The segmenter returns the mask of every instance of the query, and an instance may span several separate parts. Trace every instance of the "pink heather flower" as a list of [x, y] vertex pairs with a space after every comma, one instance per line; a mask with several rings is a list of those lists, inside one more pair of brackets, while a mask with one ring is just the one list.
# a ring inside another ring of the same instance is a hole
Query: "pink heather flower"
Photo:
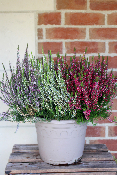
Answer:
[[112, 123], [113, 121], [108, 117], [107, 119]]
[[70, 66], [68, 66], [66, 60], [64, 60], [61, 66], [62, 68], [62, 74], [65, 79], [67, 90], [71, 95], [72, 93], [69, 104], [72, 109], [79, 109], [83, 110], [85, 108], [86, 110], [82, 113], [84, 114], [86, 119], [90, 119], [91, 111], [97, 113], [95, 112], [99, 111], [99, 116], [102, 110], [103, 111], [101, 108], [105, 108], [103, 107], [108, 104], [108, 103], [115, 95], [116, 88], [115, 83], [117, 82], [117, 78], [115, 78], [114, 79], [112, 71], [109, 75], [107, 71], [108, 65], [103, 58], [101, 62], [100, 63], [100, 58], [95, 62], [89, 63], [85, 57], [85, 51], [82, 58], [80, 56], [80, 60], [76, 61], [76, 53], [75, 56], [71, 61]]
[[91, 110], [87, 110], [83, 112], [85, 116], [86, 119], [89, 120], [89, 118]]

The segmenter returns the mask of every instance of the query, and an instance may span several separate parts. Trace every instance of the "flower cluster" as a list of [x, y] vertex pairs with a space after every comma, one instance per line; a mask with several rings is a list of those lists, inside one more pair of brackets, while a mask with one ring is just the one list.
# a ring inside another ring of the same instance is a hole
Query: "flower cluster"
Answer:
[[35, 73], [38, 74], [39, 72], [40, 76], [39, 78], [38, 76], [39, 83], [38, 85], [40, 89], [41, 98], [43, 103], [41, 103], [41, 108], [40, 112], [43, 118], [47, 120], [65, 120], [70, 119], [74, 117], [74, 113], [73, 112], [70, 108], [69, 103], [70, 97], [70, 93], [68, 93], [66, 88], [65, 81], [62, 76], [61, 70], [60, 68], [60, 64], [58, 64], [58, 72], [55, 71], [54, 65], [54, 61], [51, 54], [51, 51], [49, 51], [48, 60], [49, 58], [49, 63], [47, 63], [47, 60], [45, 56], [43, 56], [43, 58], [40, 64], [36, 64], [36, 69]]
[[24, 60], [23, 59], [22, 64], [21, 66], [19, 52], [19, 46], [17, 52], [16, 72], [11, 68], [11, 64], [9, 63], [11, 75], [11, 77], [9, 81], [8, 75], [5, 69], [4, 64], [3, 66], [6, 76], [6, 83], [4, 80], [4, 75], [3, 73], [3, 78], [1, 82], [0, 81], [0, 86], [2, 97], [0, 97], [1, 100], [9, 106], [9, 108], [7, 112], [3, 112], [2, 115], [1, 120], [2, 120], [23, 121], [28, 120], [32, 114], [33, 114], [38, 111], [38, 106], [40, 106], [41, 100], [40, 95], [40, 91], [38, 87], [37, 74], [36, 76], [34, 69], [33, 62], [31, 59], [29, 62], [28, 49], [27, 51], [28, 47], [26, 49]]
[[[54, 60], [52, 59], [51, 52], [49, 52], [49, 65], [48, 63], [45, 56], [43, 56], [42, 60], [37, 59], [33, 58], [33, 56], [29, 59], [27, 48], [26, 49], [24, 60], [20, 63], [19, 53], [19, 49], [18, 47], [17, 57], [16, 68], [16, 72], [12, 69], [10, 64], [11, 79], [9, 80], [6, 70], [5, 70], [4, 64], [3, 67], [6, 74], [6, 82], [4, 81], [4, 77], [3, 75], [3, 79], [0, 83], [0, 87], [2, 95], [1, 100], [9, 106], [9, 110], [7, 112], [3, 112], [1, 115], [0, 120], [4, 120], [15, 121], [20, 122], [20, 121], [24, 122], [28, 121], [35, 122], [38, 120], [43, 119], [50, 120], [54, 119], [59, 120], [63, 120], [72, 118], [74, 115], [71, 110], [69, 106], [70, 94], [68, 93], [66, 88], [64, 79], [62, 78], [62, 74], [59, 68], [58, 71], [58, 75], [54, 69]], [[60, 68], [59, 64], [58, 67]]]
[[59, 53], [56, 58], [58, 58], [56, 64], [55, 64], [50, 50], [48, 56], [48, 62], [43, 52], [43, 57], [41, 60], [37, 59], [31, 55], [31, 58], [28, 54], [27, 48], [26, 47], [25, 57], [20, 64], [19, 48], [18, 47], [16, 67], [16, 72], [12, 69], [10, 64], [11, 79], [9, 79], [6, 71], [4, 65], [3, 66], [6, 76], [6, 80], [5, 82], [3, 73], [3, 78], [0, 84], [0, 88], [2, 95], [1, 100], [9, 106], [9, 110], [7, 112], [3, 112], [0, 118], [0, 120], [20, 121], [24, 122], [28, 121], [35, 122], [40, 119], [49, 120], [68, 120], [73, 119], [77, 121], [78, 123], [81, 122], [91, 121], [93, 124], [93, 120], [99, 117], [104, 118], [108, 118], [111, 107], [111, 100], [115, 97], [116, 93], [116, 79], [114, 76], [112, 71], [108, 74], [108, 61], [105, 61], [103, 56], [101, 61], [100, 54], [96, 63], [92, 60], [91, 64], [85, 57], [85, 53], [82, 58], [81, 56], [77, 62], [76, 53], [70, 60], [70, 65], [67, 64], [66, 57], [60, 57]]
[[92, 60], [91, 64], [85, 57], [85, 51], [84, 54], [82, 58], [80, 57], [78, 61], [76, 61], [76, 54], [71, 58], [70, 65], [68, 65], [66, 59], [58, 55], [58, 61], [60, 62], [62, 74], [64, 79], [66, 83], [67, 91], [70, 93], [71, 97], [69, 102], [70, 108], [77, 111], [76, 117], [80, 116], [78, 121], [86, 119], [89, 121], [93, 122], [93, 119], [100, 118], [98, 117], [104, 118], [108, 118], [109, 114], [108, 112], [111, 108], [111, 101], [116, 95], [116, 83], [117, 79], [114, 76], [112, 70], [110, 74], [108, 72], [108, 61], [109, 60], [105, 61], [103, 56], [101, 61], [100, 55], [98, 55], [98, 59], [95, 63], [93, 59]]

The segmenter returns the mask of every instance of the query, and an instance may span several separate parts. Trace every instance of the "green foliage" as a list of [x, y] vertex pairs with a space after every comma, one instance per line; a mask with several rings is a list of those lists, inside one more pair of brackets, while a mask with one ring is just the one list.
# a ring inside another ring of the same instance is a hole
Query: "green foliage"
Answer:
[[[43, 59], [40, 61], [31, 55], [31, 59], [28, 53], [26, 48], [26, 52], [24, 60], [22, 62], [22, 66], [21, 68], [19, 57], [19, 51], [17, 57], [17, 62], [16, 73], [10, 68], [12, 75], [9, 81], [7, 74], [7, 73], [4, 66], [3, 65], [6, 75], [6, 82], [2, 81], [1, 83], [0, 81], [0, 88], [2, 92], [3, 96], [4, 97], [0, 97], [0, 99], [4, 101], [9, 107], [9, 109], [7, 112], [3, 112], [1, 117], [0, 120], [7, 120], [21, 122], [19, 121], [24, 122], [28, 121], [35, 122], [38, 120], [43, 119], [50, 120], [54, 119], [59, 120], [65, 120], [70, 119], [74, 117], [73, 111], [70, 108], [68, 103], [70, 98], [70, 94], [68, 93], [66, 88], [64, 79], [62, 78], [62, 74], [60, 69], [60, 65], [58, 63], [58, 72], [55, 71], [54, 66], [54, 60], [52, 59], [51, 52], [49, 52], [49, 64], [47, 61], [45, 56], [43, 54]], [[4, 74], [3, 77], [4, 79]]]
[[114, 155], [113, 157], [117, 165], [117, 160]]
[[73, 117], [72, 110], [71, 111], [68, 103], [70, 98], [70, 94], [68, 93], [66, 88], [64, 79], [62, 78], [62, 74], [60, 69], [60, 65], [58, 63], [58, 71], [57, 73], [54, 69], [54, 61], [51, 56], [51, 53], [49, 53], [49, 64], [47, 64], [47, 61], [45, 55], [42, 60], [41, 63], [36, 65], [36, 71], [38, 72], [34, 72], [37, 74], [40, 73], [40, 77], [38, 77], [39, 83], [40, 92], [43, 100], [43, 104], [42, 106], [41, 113], [43, 114], [44, 118], [48, 119], [65, 120], [70, 119]]
[[[111, 97], [115, 92], [112, 91], [114, 90], [116, 91], [113, 80], [113, 87], [111, 88], [112, 83], [107, 86], [106, 82], [103, 86], [104, 89], [110, 89], [111, 94], [110, 92], [107, 96], [105, 101], [105, 94], [99, 95], [100, 90], [102, 85], [101, 79], [99, 85], [99, 80], [101, 76], [100, 69], [100, 65], [94, 69], [95, 68], [91, 69], [91, 64], [86, 60], [84, 55], [81, 59], [80, 64], [76, 63], [76, 55], [73, 56], [73, 58], [70, 58], [70, 67], [65, 63], [66, 57], [61, 59], [61, 57], [58, 52], [57, 57], [58, 59], [55, 64], [50, 51], [48, 53], [48, 58], [47, 60], [43, 52], [43, 58], [40, 60], [35, 58], [32, 54], [28, 56], [27, 48], [26, 50], [25, 57], [21, 64], [19, 58], [19, 50], [17, 54], [16, 72], [13, 71], [10, 65], [11, 77], [9, 80], [4, 65], [3, 66], [6, 76], [6, 83], [4, 80], [4, 73], [3, 78], [0, 84], [0, 89], [2, 93], [3, 97], [0, 97], [1, 101], [2, 100], [9, 106], [9, 110], [5, 113], [4, 112], [0, 118], [0, 120], [8, 120], [20, 122], [27, 122], [25, 121], [35, 122], [38, 120], [69, 120], [73, 119], [77, 121], [77, 123], [84, 122], [93, 122], [94, 119], [98, 119], [100, 116], [104, 119], [109, 117], [108, 109], [109, 111], [111, 106], [107, 104], [110, 102]], [[93, 106], [94, 101], [97, 97], [97, 100], [95, 105], [95, 109], [90, 107], [90, 99], [95, 99], [91, 101]], [[103, 74], [107, 77], [105, 73], [105, 69], [102, 69]], [[102, 63], [101, 68], [105, 66], [103, 61]], [[74, 53], [76, 50], [74, 47]], [[88, 50], [86, 48], [85, 52]], [[98, 76], [96, 75], [98, 71]], [[93, 78], [91, 76], [93, 73]], [[76, 66], [74, 69], [74, 65]], [[89, 93], [85, 93], [88, 91]], [[89, 100], [85, 99], [88, 98]]]

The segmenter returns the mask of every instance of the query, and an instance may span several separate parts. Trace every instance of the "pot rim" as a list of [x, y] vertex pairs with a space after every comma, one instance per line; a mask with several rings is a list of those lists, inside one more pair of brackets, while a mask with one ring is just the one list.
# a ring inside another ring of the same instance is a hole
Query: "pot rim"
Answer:
[[[73, 120], [63, 120], [57, 121], [59, 120], [53, 120], [49, 121], [45, 120], [46, 121], [42, 120], [39, 121], [35, 124], [39, 123], [43, 123], [54, 124], [76, 124], [78, 123], [76, 121], [72, 119]], [[89, 123], [87, 122], [81, 122], [77, 124], [81, 125]]]

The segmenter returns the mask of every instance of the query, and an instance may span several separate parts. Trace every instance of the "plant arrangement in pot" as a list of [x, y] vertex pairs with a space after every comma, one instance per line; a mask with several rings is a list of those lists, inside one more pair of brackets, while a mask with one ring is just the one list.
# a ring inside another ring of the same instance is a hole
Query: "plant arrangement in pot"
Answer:
[[82, 156], [84, 147], [86, 130], [87, 126], [87, 122], [93, 122], [93, 120], [100, 117], [104, 118], [108, 118], [109, 116], [108, 110], [112, 109], [111, 108], [111, 100], [115, 97], [116, 93], [116, 79], [111, 71], [110, 75], [107, 72], [107, 64], [104, 60], [100, 61], [100, 56], [96, 64], [90, 63], [85, 57], [85, 53], [77, 62], [75, 54], [70, 61], [70, 65], [67, 64], [66, 57], [61, 57], [58, 53], [56, 64], [55, 64], [50, 51], [49, 52], [48, 61], [43, 54], [43, 59], [40, 61], [32, 56], [30, 59], [26, 48], [25, 57], [21, 65], [19, 57], [19, 50], [18, 48], [16, 68], [16, 72], [13, 71], [10, 64], [11, 77], [9, 81], [8, 76], [4, 66], [3, 65], [6, 75], [6, 83], [3, 75], [3, 80], [0, 83], [0, 87], [3, 97], [0, 97], [9, 107], [9, 109], [6, 113], [2, 113], [0, 120], [8, 120], [20, 122], [26, 122], [28, 121], [36, 123], [36, 130], [38, 134], [37, 138], [38, 142], [40, 157], [46, 162], [52, 164], [70, 164], [78, 160]]

